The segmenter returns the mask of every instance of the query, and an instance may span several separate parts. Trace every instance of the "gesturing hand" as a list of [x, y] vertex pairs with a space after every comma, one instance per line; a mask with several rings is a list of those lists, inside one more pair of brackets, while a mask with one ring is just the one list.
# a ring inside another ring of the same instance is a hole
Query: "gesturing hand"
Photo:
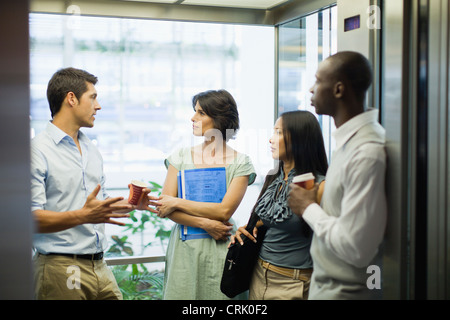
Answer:
[[96, 198], [101, 187], [99, 184], [87, 198], [86, 202], [81, 210], [82, 214], [81, 215], [82, 223], [91, 223], [95, 224], [102, 223], [107, 223], [119, 225], [125, 225], [125, 223], [119, 222], [111, 219], [114, 218], [122, 218], [129, 217], [129, 214], [125, 213], [114, 213], [114, 211], [126, 210], [130, 211], [132, 209], [132, 205], [128, 204], [116, 204], [124, 198], [122, 197], [109, 198], [105, 200], [99, 200]]

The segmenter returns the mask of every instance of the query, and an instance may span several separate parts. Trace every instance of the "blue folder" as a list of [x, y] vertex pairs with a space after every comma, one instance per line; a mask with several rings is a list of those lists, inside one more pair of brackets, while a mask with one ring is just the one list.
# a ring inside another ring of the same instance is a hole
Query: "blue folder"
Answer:
[[[217, 168], [204, 168], [184, 170], [180, 170], [178, 173], [178, 197], [192, 201], [216, 203], [221, 203], [226, 193], [226, 171], [224, 167]], [[180, 239], [185, 240], [207, 238], [212, 238], [204, 229], [181, 225]]]

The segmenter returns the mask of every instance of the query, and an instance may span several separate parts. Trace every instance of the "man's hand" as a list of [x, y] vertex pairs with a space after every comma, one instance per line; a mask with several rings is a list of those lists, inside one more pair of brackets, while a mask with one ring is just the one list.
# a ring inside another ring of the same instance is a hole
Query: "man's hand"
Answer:
[[298, 216], [302, 216], [307, 207], [312, 203], [316, 203], [318, 187], [320, 186], [316, 183], [312, 189], [308, 190], [301, 187], [293, 183], [290, 185], [290, 189], [288, 199], [288, 204], [292, 211]]
[[125, 225], [125, 223], [119, 222], [111, 219], [114, 218], [125, 218], [130, 216], [126, 213], [119, 213], [116, 211], [130, 211], [134, 208], [131, 204], [123, 203], [118, 203], [124, 199], [121, 197], [109, 198], [105, 200], [98, 200], [96, 197], [102, 186], [98, 185], [88, 197], [81, 211], [80, 219], [82, 220], [80, 224], [89, 223], [97, 224], [100, 223], [107, 223], [119, 225]]

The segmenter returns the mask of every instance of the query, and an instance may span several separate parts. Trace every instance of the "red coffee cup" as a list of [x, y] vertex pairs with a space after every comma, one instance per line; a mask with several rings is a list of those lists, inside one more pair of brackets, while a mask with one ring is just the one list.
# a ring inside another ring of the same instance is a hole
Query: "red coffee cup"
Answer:
[[144, 182], [137, 180], [132, 180], [131, 183], [130, 189], [130, 193], [128, 199], [128, 201], [130, 204], [137, 205], [140, 197], [141, 197], [143, 189], [147, 187], [147, 186]]
[[294, 177], [293, 179], [293, 183], [297, 184], [297, 185], [306, 189], [312, 189], [314, 186], [315, 178], [313, 174], [311, 173], [307, 173], [305, 174], [299, 175]]

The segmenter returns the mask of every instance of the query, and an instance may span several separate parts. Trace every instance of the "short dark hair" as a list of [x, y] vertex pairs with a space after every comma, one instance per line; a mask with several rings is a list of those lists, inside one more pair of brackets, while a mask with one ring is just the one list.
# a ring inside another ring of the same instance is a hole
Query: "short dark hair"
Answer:
[[73, 92], [78, 100], [87, 90], [87, 82], [95, 85], [98, 81], [97, 77], [83, 70], [70, 67], [68, 68], [60, 69], [53, 75], [48, 84], [47, 91], [47, 98], [48, 100], [52, 118], [58, 113], [68, 92]]
[[235, 136], [236, 133], [239, 128], [239, 115], [234, 97], [227, 91], [222, 89], [220, 90], [211, 90], [199, 93], [192, 98], [192, 105], [195, 111], [197, 101], [206, 114], [213, 119], [214, 125], [222, 134], [224, 140], [227, 141]]
[[343, 51], [337, 53], [330, 57], [335, 65], [334, 75], [339, 81], [339, 78], [343, 77], [351, 87], [356, 95], [360, 100], [364, 100], [365, 94], [372, 83], [373, 74], [371, 65], [368, 59], [363, 55], [357, 52], [349, 51]]

